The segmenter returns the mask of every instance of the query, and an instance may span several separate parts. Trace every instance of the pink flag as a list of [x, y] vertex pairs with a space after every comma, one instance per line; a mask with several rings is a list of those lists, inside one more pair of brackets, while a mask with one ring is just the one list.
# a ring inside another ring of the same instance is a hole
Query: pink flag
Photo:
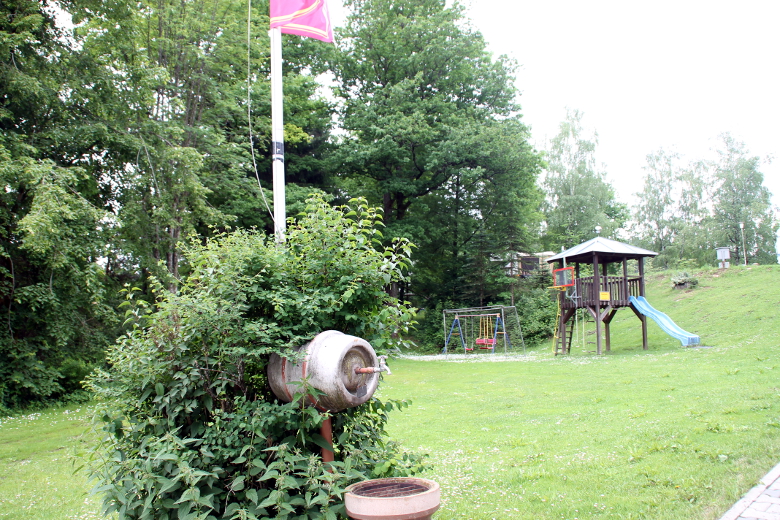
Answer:
[[327, 42], [333, 42], [333, 34], [326, 3], [326, 0], [271, 0], [270, 4], [271, 28], [280, 27], [282, 33], [299, 35], [313, 38]]

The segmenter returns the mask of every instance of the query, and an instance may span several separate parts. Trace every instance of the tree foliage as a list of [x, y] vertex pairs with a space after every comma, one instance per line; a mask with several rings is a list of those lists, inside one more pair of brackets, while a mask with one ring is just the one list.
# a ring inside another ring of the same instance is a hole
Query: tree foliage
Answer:
[[421, 246], [415, 255], [414, 293], [435, 300], [454, 295], [472, 257], [469, 244], [478, 233], [490, 234], [494, 252], [527, 243], [537, 215], [538, 195], [535, 183], [541, 161], [528, 143], [529, 132], [520, 118], [513, 81], [514, 63], [505, 57], [494, 58], [486, 51], [484, 38], [463, 19], [463, 8], [458, 4], [449, 6], [442, 0], [356, 0], [347, 3], [353, 8], [343, 32], [339, 51], [331, 61], [342, 103], [341, 124], [346, 134], [334, 154], [344, 186], [382, 204], [389, 231], [394, 235], [408, 236]]
[[[132, 8], [124, 3], [101, 4], [92, 15], [85, 14], [79, 28], [84, 47], [84, 61], [90, 65], [90, 80], [79, 91], [89, 105], [102, 110], [93, 114], [115, 137], [102, 159], [104, 188], [115, 202], [117, 245], [112, 260], [126, 270], [138, 265], [146, 272], [168, 276], [171, 290], [180, 276], [180, 244], [193, 231], [208, 236], [210, 228], [232, 225], [272, 228], [256, 176], [270, 181], [270, 101], [267, 2], [255, 2], [250, 14], [247, 3], [200, 0], [193, 2], [142, 2]], [[286, 79], [286, 140], [291, 151], [288, 169], [294, 181], [323, 175], [315, 154], [327, 135], [330, 114], [328, 105], [314, 94], [316, 83], [312, 77], [293, 70], [296, 57], [304, 60], [307, 55], [292, 43]], [[250, 130], [249, 104], [253, 107]], [[105, 109], [123, 108], [107, 114]]]
[[716, 183], [714, 192], [715, 196], [712, 218], [714, 234], [719, 243], [728, 245], [736, 254], [735, 261], [740, 262], [776, 263], [775, 247], [779, 225], [771, 206], [769, 190], [763, 186], [763, 175], [759, 170], [761, 159], [756, 156], [750, 156], [744, 144], [727, 134], [721, 136], [718, 161], [715, 166], [714, 179]]
[[388, 296], [383, 287], [405, 277], [411, 246], [401, 239], [388, 248], [375, 248], [381, 216], [360, 199], [333, 210], [321, 199], [311, 199], [307, 215], [291, 228], [284, 247], [258, 232], [242, 231], [215, 236], [202, 245], [193, 241], [185, 251], [193, 271], [176, 295], [156, 284], [157, 306], [151, 313], [128, 292], [128, 317], [139, 321], [108, 353], [110, 368], [91, 377], [90, 386], [104, 401], [96, 417], [104, 435], [91, 466], [98, 490], [104, 493], [107, 511], [118, 511], [120, 518], [247, 518], [312, 519], [344, 517], [340, 495], [347, 484], [370, 477], [409, 475], [423, 468], [420, 457], [400, 453], [396, 444], [382, 440], [388, 411], [405, 403], [383, 403], [376, 399], [333, 417], [335, 462], [325, 465], [317, 454], [326, 442], [316, 432], [328, 414], [303, 406], [303, 400], [282, 404], [271, 397], [265, 372], [271, 352], [295, 359], [293, 349], [327, 328], [367, 338], [375, 347], [388, 348], [398, 345], [411, 322], [412, 309]]
[[708, 166], [706, 162], [699, 161], [684, 165], [679, 155], [660, 150], [647, 156], [643, 189], [638, 195], [638, 202], [634, 209], [634, 218], [635, 224], [633, 232], [645, 247], [660, 254], [653, 259], [653, 266], [668, 268], [695, 258], [697, 262], [704, 261], [700, 252], [701, 247], [710, 241], [709, 210], [705, 201], [710, 200], [711, 188], [707, 180]]
[[674, 267], [690, 261], [697, 265], [711, 265], [715, 260], [715, 247], [729, 247], [732, 252], [732, 261], [738, 263], [749, 262], [776, 263], [775, 246], [778, 223], [770, 202], [771, 195], [763, 183], [763, 176], [759, 170], [761, 163], [760, 157], [751, 156], [744, 145], [726, 133], [720, 137], [717, 161], [697, 161], [684, 164], [678, 155], [661, 151], [648, 155], [644, 186], [635, 209], [635, 236], [647, 247], [660, 253], [652, 262], [656, 267]]
[[559, 132], [551, 141], [547, 156], [547, 167], [543, 181], [546, 197], [543, 211], [546, 219], [545, 243], [549, 249], [568, 248], [595, 237], [595, 227], [600, 225], [602, 236], [614, 237], [616, 231], [623, 226], [628, 217], [627, 205], [616, 200], [614, 190], [607, 180], [604, 172], [597, 169], [595, 151], [598, 142], [596, 134], [586, 135], [582, 123], [583, 114], [575, 110], [568, 110], [566, 120], [561, 123]]
[[[78, 124], [80, 115], [62, 89], [75, 75], [69, 64], [70, 45], [66, 32], [56, 26], [54, 3], [17, 0], [0, 4], [0, 181], [4, 189], [0, 194], [0, 305], [3, 325], [0, 329], [0, 408], [21, 406], [33, 401], [54, 398], [79, 389], [79, 382], [94, 363], [100, 361], [104, 347], [116, 334], [116, 317], [112, 309], [112, 285], [95, 262], [105, 247], [106, 237], [99, 228], [105, 213], [98, 195], [97, 184], [68, 151], [67, 137]], [[62, 6], [71, 7], [72, 3], [63, 1]]]

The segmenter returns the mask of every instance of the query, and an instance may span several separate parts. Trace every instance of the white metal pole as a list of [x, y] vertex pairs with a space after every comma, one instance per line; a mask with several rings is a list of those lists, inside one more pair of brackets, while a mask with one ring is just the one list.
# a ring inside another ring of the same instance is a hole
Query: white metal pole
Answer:
[[271, 47], [271, 97], [272, 129], [272, 164], [273, 186], [274, 226], [276, 241], [280, 243], [284, 242], [284, 236], [286, 228], [285, 189], [284, 162], [284, 138], [283, 105], [282, 62], [282, 51], [281, 28], [276, 27], [269, 31]]
[[744, 229], [744, 222], [740, 222], [739, 225], [741, 232], [742, 237], [743, 253], [744, 261], [744, 265], [747, 266], [747, 255], [745, 242]]

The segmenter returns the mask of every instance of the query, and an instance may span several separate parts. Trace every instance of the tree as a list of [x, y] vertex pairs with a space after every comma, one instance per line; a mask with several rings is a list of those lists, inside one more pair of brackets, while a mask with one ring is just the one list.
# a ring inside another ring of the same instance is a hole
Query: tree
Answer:
[[771, 206], [771, 193], [763, 184], [763, 175], [759, 170], [761, 159], [756, 156], [750, 156], [745, 144], [737, 141], [729, 134], [720, 135], [721, 146], [718, 150], [719, 159], [715, 167], [714, 177], [716, 181], [715, 196], [713, 208], [713, 227], [716, 238], [725, 242], [735, 253], [734, 262], [776, 263], [776, 238], [779, 225]]
[[539, 157], [528, 144], [529, 131], [521, 121], [513, 80], [514, 64], [504, 56], [494, 60], [486, 50], [483, 37], [463, 20], [463, 9], [458, 3], [448, 8], [444, 0], [353, 0], [347, 3], [352, 9], [338, 51], [331, 61], [342, 103], [341, 124], [345, 132], [335, 154], [344, 189], [361, 194], [382, 205], [389, 234], [409, 237], [420, 246], [415, 255], [414, 293], [436, 298], [453, 289], [461, 275], [458, 269], [468, 262], [467, 245], [479, 229], [494, 230], [503, 223], [503, 231], [492, 235], [497, 248], [504, 248], [510, 236], [517, 242], [528, 236], [519, 230], [532, 223], [538, 199], [535, 181], [539, 168]]
[[549, 249], [568, 248], [594, 237], [595, 226], [600, 226], [602, 235], [612, 237], [624, 224], [628, 216], [627, 206], [615, 200], [614, 188], [606, 181], [606, 173], [597, 170], [595, 152], [598, 140], [596, 133], [586, 137], [582, 122], [583, 114], [576, 110], [567, 110], [566, 119], [560, 125], [558, 134], [552, 139], [547, 155], [548, 164], [543, 181], [546, 197], [543, 211], [546, 219], [545, 243]]
[[727, 245], [733, 252], [732, 261], [743, 264], [746, 253], [749, 262], [776, 263], [775, 240], [778, 224], [770, 202], [771, 195], [763, 184], [759, 157], [750, 156], [743, 143], [737, 141], [728, 134], [722, 134], [717, 161], [694, 161], [682, 166], [680, 156], [662, 151], [648, 155], [644, 188], [638, 195], [639, 201], [634, 217], [636, 221], [635, 230], [638, 239], [646, 246], [660, 253], [653, 261], [654, 266], [673, 267], [685, 261], [693, 261], [701, 266], [714, 262], [714, 248]]
[[653, 265], [659, 267], [673, 267], [686, 260], [694, 260], [699, 264], [707, 263], [706, 250], [710, 241], [709, 210], [704, 201], [711, 199], [709, 166], [704, 160], [681, 165], [681, 156], [660, 150], [647, 156], [643, 189], [637, 196], [639, 200], [634, 213], [634, 233], [638, 241], [644, 246], [660, 254], [653, 259]]
[[[7, 326], [0, 329], [0, 400], [11, 407], [57, 394], [67, 387], [76, 387], [91, 363], [100, 360], [103, 348], [119, 334], [116, 312], [110, 308], [118, 285], [134, 280], [144, 285], [150, 274], [159, 275], [173, 291], [190, 266], [181, 267], [180, 248], [189, 233], [203, 237], [229, 225], [273, 228], [264, 212], [251, 153], [254, 149], [262, 182], [270, 181], [267, 2], [254, 2], [251, 47], [247, 57], [247, 3], [154, 1], [136, 3], [87, 0], [52, 2], [13, 0], [0, 5], [0, 176], [6, 189], [0, 196], [0, 305], [6, 310]], [[290, 178], [306, 186], [321, 183], [325, 173], [320, 157], [330, 126], [330, 106], [314, 94], [317, 82], [301, 68], [316, 50], [311, 44], [294, 37], [286, 39], [286, 126]], [[290, 187], [287, 200], [296, 212], [311, 188]], [[253, 139], [249, 141], [248, 86], [252, 86]], [[57, 20], [72, 15], [73, 25], [59, 26]]]
[[[250, 30], [253, 37], [247, 41], [247, 3], [200, 0], [191, 3], [162, 0], [129, 6], [123, 3], [99, 5], [93, 14], [78, 19], [87, 59], [96, 66], [85, 87], [76, 88], [88, 106], [115, 108], [110, 112], [90, 112], [117, 137], [106, 145], [107, 156], [101, 158], [104, 186], [116, 202], [113, 206], [116, 238], [111, 264], [132, 271], [139, 266], [143, 272], [167, 277], [169, 289], [174, 290], [180, 275], [180, 245], [188, 234], [209, 235], [211, 229], [230, 225], [272, 227], [264, 209], [254, 163], [264, 179], [270, 179], [270, 103], [267, 25], [268, 2], [254, 2]], [[285, 134], [289, 148], [302, 155], [289, 154], [292, 178], [315, 183], [323, 175], [315, 154], [327, 137], [329, 106], [314, 95], [316, 81], [288, 66]], [[291, 56], [303, 56], [306, 51], [293, 40]], [[250, 144], [248, 102], [254, 107]], [[99, 84], [106, 88], [98, 90], [90, 87]]]
[[111, 285], [97, 263], [106, 241], [100, 225], [106, 215], [99, 195], [98, 185], [76, 158], [82, 157], [69, 137], [80, 124], [79, 113], [68, 93], [68, 86], [78, 73], [72, 66], [71, 60], [74, 50], [65, 30], [56, 24], [57, 7], [74, 7], [72, 2], [53, 3], [16, 0], [0, 4], [0, 181], [4, 187], [0, 195], [0, 307], [4, 311], [0, 331], [0, 408], [21, 406], [76, 390], [92, 364], [99, 361], [104, 347], [116, 334], [117, 317], [111, 306]]

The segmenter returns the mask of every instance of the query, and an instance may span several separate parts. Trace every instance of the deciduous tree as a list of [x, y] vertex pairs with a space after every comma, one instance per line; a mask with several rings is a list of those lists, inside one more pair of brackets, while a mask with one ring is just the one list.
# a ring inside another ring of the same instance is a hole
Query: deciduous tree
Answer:
[[714, 171], [714, 177], [716, 182], [713, 212], [713, 227], [716, 237], [736, 252], [735, 261], [740, 262], [776, 263], [776, 241], [779, 224], [771, 206], [771, 193], [763, 184], [763, 175], [759, 170], [761, 162], [759, 156], [751, 156], [744, 143], [738, 141], [728, 134], [723, 134], [718, 152], [719, 158]]
[[638, 202], [634, 209], [634, 233], [638, 241], [644, 246], [660, 254], [653, 259], [653, 265], [659, 267], [673, 267], [684, 261], [693, 260], [699, 263], [706, 262], [704, 250], [710, 242], [710, 209], [706, 202], [711, 198], [711, 187], [709, 166], [704, 160], [683, 164], [680, 155], [660, 150], [647, 156], [643, 189], [638, 194]]
[[80, 125], [79, 112], [69, 95], [67, 86], [77, 74], [70, 62], [74, 49], [66, 31], [56, 23], [55, 18], [61, 7], [70, 8], [73, 2], [52, 3], [15, 0], [0, 4], [0, 181], [4, 189], [0, 192], [0, 308], [2, 312], [0, 331], [0, 408], [22, 406], [32, 401], [55, 397], [76, 389], [92, 363], [99, 361], [106, 343], [112, 339], [117, 318], [110, 305], [111, 288], [97, 262], [106, 240], [100, 228], [105, 214], [95, 181], [85, 170], [68, 137]]
[[342, 104], [341, 123], [345, 132], [336, 154], [344, 186], [382, 204], [389, 234], [409, 237], [420, 246], [415, 255], [414, 293], [438, 298], [457, 290], [463, 267], [469, 260], [468, 244], [480, 229], [490, 230], [495, 252], [506, 248], [509, 241], [523, 242], [525, 225], [533, 224], [538, 202], [535, 180], [539, 169], [539, 157], [528, 144], [529, 132], [520, 118], [513, 81], [514, 63], [505, 57], [492, 58], [481, 35], [468, 24], [458, 3], [450, 6], [443, 0], [350, 0], [352, 12], [341, 35], [339, 51], [332, 63]]
[[[261, 179], [270, 179], [270, 122], [267, 2], [255, 2], [250, 14], [246, 2], [221, 2], [214, 0], [187, 2], [161, 0], [130, 5], [122, 3], [96, 5], [97, 13], [83, 17], [81, 29], [85, 52], [96, 67], [90, 82], [80, 92], [89, 103], [114, 107], [115, 112], [95, 114], [121, 139], [107, 150], [105, 184], [115, 201], [117, 244], [112, 260], [131, 269], [136, 266], [162, 277], [158, 265], [163, 265], [172, 290], [180, 274], [180, 243], [190, 232], [208, 236], [209, 228], [231, 225], [271, 227], [256, 177], [255, 164]], [[318, 183], [323, 174], [316, 152], [326, 139], [329, 122], [329, 105], [314, 95], [316, 83], [310, 75], [301, 74], [294, 63], [287, 67], [286, 140], [292, 150], [288, 168], [293, 180]], [[303, 57], [307, 47], [292, 40], [290, 57]], [[248, 105], [253, 105], [251, 144]], [[88, 86], [102, 84], [106, 92]]]
[[600, 226], [602, 235], [614, 238], [614, 233], [623, 226], [628, 216], [628, 207], [616, 200], [614, 190], [607, 180], [605, 172], [599, 170], [596, 163], [595, 152], [598, 141], [596, 132], [586, 135], [582, 122], [583, 114], [576, 110], [568, 110], [566, 118], [560, 125], [558, 134], [551, 140], [547, 156], [547, 165], [543, 183], [546, 194], [544, 209], [546, 224], [545, 242], [548, 248], [556, 250], [561, 247], [567, 248], [595, 237], [595, 226]]

